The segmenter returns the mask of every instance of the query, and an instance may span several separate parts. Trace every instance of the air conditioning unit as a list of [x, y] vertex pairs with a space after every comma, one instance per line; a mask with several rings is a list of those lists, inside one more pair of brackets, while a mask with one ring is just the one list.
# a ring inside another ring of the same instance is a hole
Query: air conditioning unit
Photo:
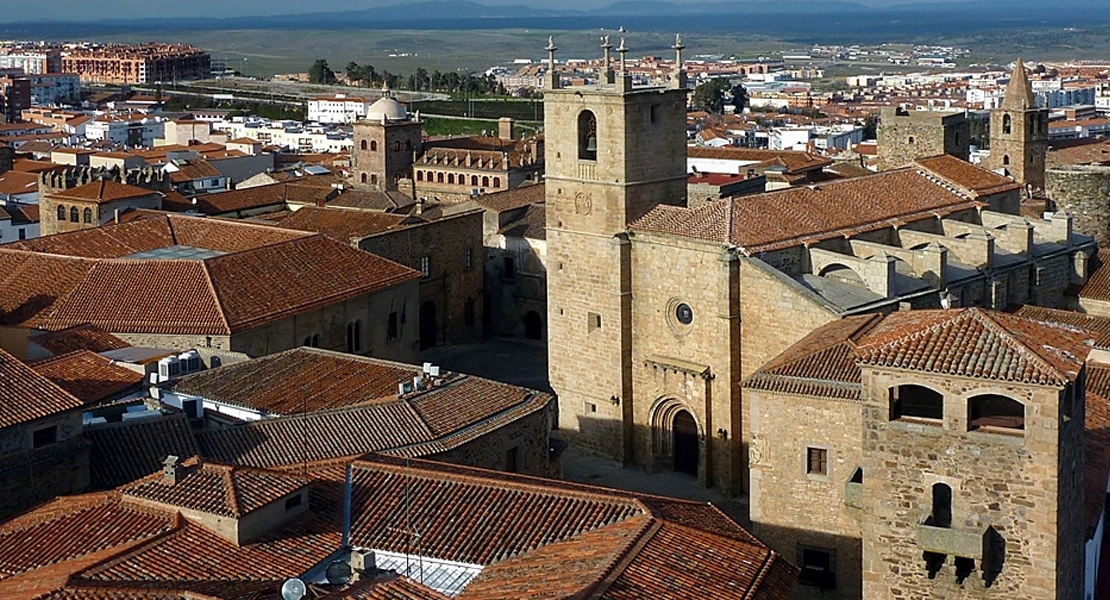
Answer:
[[191, 350], [179, 355], [180, 369], [181, 374], [193, 373], [199, 371], [201, 368], [201, 361], [199, 353], [195, 350]]
[[159, 377], [160, 381], [168, 381], [181, 375], [181, 368], [180, 359], [176, 356], [169, 356], [158, 361]]

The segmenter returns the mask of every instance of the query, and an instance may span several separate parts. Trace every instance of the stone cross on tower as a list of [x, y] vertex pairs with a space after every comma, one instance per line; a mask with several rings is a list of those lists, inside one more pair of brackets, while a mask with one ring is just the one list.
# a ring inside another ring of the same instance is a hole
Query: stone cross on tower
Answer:
[[680, 34], [676, 34], [675, 39], [675, 43], [672, 47], [676, 52], [676, 56], [675, 69], [672, 83], [674, 87], [684, 89], [688, 86], [685, 72], [683, 66], [682, 52], [685, 47], [682, 43]]
[[546, 84], [549, 89], [556, 89], [560, 87], [561, 80], [556, 71], [555, 64], [555, 53], [558, 48], [555, 45], [553, 41], [553, 36], [549, 36], [549, 42], [547, 47], [545, 48], [548, 53], [548, 70], [546, 76]]
[[601, 37], [602, 44], [601, 45], [604, 53], [603, 66], [603, 76], [606, 83], [613, 83], [613, 75], [611, 59], [611, 52], [613, 45], [611, 44], [609, 34]]
[[626, 72], [626, 55], [628, 51], [625, 42], [625, 37], [624, 35], [625, 31], [622, 26], [620, 30], [621, 35], [620, 40], [620, 46], [616, 49], [620, 54], [620, 71], [623, 76]]

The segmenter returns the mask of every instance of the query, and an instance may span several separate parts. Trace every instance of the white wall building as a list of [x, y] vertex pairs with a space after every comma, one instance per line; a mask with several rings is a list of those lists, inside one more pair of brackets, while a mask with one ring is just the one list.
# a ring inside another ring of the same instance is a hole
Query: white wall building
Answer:
[[784, 127], [780, 128], [775, 128], [771, 130], [769, 141], [769, 148], [773, 150], [805, 150], [812, 133], [812, 129], [807, 127]]
[[257, 141], [264, 145], [274, 145], [301, 152], [324, 153], [336, 153], [353, 149], [353, 134], [349, 131], [322, 125], [308, 125], [295, 121], [280, 121], [276, 122], [265, 119], [236, 117], [231, 121], [218, 122], [213, 124], [214, 129], [226, 132], [228, 139], [247, 138]]
[[318, 97], [308, 100], [307, 120], [311, 122], [338, 124], [350, 124], [364, 117], [371, 103], [360, 97], [349, 96], [338, 92], [334, 97]]

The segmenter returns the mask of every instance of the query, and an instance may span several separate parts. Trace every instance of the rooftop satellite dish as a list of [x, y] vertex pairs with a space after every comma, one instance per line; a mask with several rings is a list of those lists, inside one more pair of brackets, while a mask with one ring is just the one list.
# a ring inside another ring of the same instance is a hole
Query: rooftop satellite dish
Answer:
[[283, 600], [300, 600], [305, 596], [307, 589], [304, 582], [297, 578], [292, 578], [285, 581], [281, 588], [281, 593]]
[[341, 585], [345, 584], [351, 579], [352, 573], [352, 568], [348, 563], [342, 560], [335, 560], [326, 568], [326, 578], [331, 585]]

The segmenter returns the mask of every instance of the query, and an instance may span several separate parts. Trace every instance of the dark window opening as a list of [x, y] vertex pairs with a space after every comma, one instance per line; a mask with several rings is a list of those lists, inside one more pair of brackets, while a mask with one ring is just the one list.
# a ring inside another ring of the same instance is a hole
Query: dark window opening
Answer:
[[387, 321], [387, 341], [395, 340], [399, 337], [398, 322], [398, 317], [397, 312], [394, 311], [389, 313]]
[[301, 493], [297, 495], [286, 499], [285, 504], [285, 511], [291, 510], [299, 506], [303, 503], [303, 497]]
[[503, 259], [503, 263], [502, 278], [508, 281], [514, 281], [516, 277], [515, 264], [513, 257], [505, 256]]
[[904, 385], [889, 389], [890, 411], [891, 421], [909, 417], [922, 419], [937, 420], [943, 419], [943, 396], [939, 393], [923, 386], [911, 385]]
[[75, 222], [75, 223], [79, 222], [79, 210], [75, 207], [70, 207], [70, 221]]
[[812, 586], [824, 590], [835, 589], [836, 585], [834, 556], [831, 550], [802, 546], [799, 550], [799, 564], [801, 572], [799, 576], [799, 582], [804, 585]]
[[1010, 159], [1008, 155], [1004, 155], [1003, 157], [1002, 164], [1005, 165], [1009, 165], [1010, 163]]
[[828, 450], [823, 448], [807, 447], [807, 464], [806, 471], [808, 475], [828, 476]]
[[1007, 114], [1003, 116], [1002, 133], [1007, 135], [1012, 133], [1012, 120], [1011, 115]]
[[32, 448], [40, 448], [57, 442], [57, 428], [54, 426], [49, 427], [37, 430], [32, 433]]
[[406, 140], [405, 143], [405, 150], [407, 151], [411, 151], [412, 149], [412, 144], [411, 140]]
[[592, 333], [592, 332], [601, 328], [602, 324], [602, 320], [601, 315], [597, 313], [589, 312], [588, 315], [588, 333]]
[[954, 558], [955, 573], [957, 582], [962, 585], [975, 569], [975, 563], [974, 559], [966, 557], [957, 557]]
[[466, 248], [464, 256], [464, 264], [466, 269], [470, 269], [473, 268], [473, 248]]
[[365, 184], [368, 183], [368, 177], [367, 173], [362, 173], [361, 176], [361, 183]]
[[909, 136], [908, 138], [908, 142], [909, 144], [913, 144], [915, 143], [915, 139], [914, 136]]
[[855, 470], [850, 480], [850, 483], [862, 484], [863, 482], [864, 473], [862, 467], [860, 467]]
[[431, 260], [430, 256], [421, 257], [420, 266], [423, 279], [431, 277]]
[[373, 151], [377, 151], [377, 142], [373, 140], [370, 143], [370, 150]]
[[513, 473], [519, 472], [519, 455], [518, 448], [515, 447], [510, 449], [506, 452], [505, 471]]
[[947, 558], [946, 555], [938, 553], [926, 551], [923, 556], [926, 566], [928, 579], [934, 579], [939, 571], [943, 566]]
[[523, 318], [523, 322], [526, 339], [535, 340], [542, 340], [543, 336], [542, 327], [542, 319], [536, 311], [528, 311]]
[[64, 205], [59, 205], [57, 209], [57, 221], [66, 221], [66, 210]]
[[83, 212], [83, 223], [87, 224], [91, 224], [93, 221], [93, 211], [89, 208], [85, 208]]
[[400, 141], [396, 140], [394, 143], [394, 151], [400, 151], [401, 149]]
[[984, 427], [1009, 429], [1019, 431], [1024, 430], [1024, 405], [1020, 402], [1005, 396], [991, 394], [972, 397], [968, 401], [968, 430], [976, 430]]
[[652, 104], [650, 107], [650, 122], [653, 126], [660, 122], [661, 106], [660, 104]]
[[942, 528], [950, 528], [952, 521], [952, 488], [946, 484], [942, 483], [937, 483], [932, 486], [932, 512], [930, 516], [926, 521], [926, 525]]
[[582, 160], [596, 160], [598, 144], [597, 135], [597, 121], [595, 115], [590, 111], [587, 110], [580, 113], [578, 119], [578, 129], [579, 147], [578, 158]]
[[475, 302], [473, 298], [468, 298], [464, 305], [464, 322], [466, 326], [470, 326], [474, 325], [476, 318]]
[[364, 151], [366, 151], [368, 147], [367, 140], [361, 140], [360, 145], [360, 149]]

